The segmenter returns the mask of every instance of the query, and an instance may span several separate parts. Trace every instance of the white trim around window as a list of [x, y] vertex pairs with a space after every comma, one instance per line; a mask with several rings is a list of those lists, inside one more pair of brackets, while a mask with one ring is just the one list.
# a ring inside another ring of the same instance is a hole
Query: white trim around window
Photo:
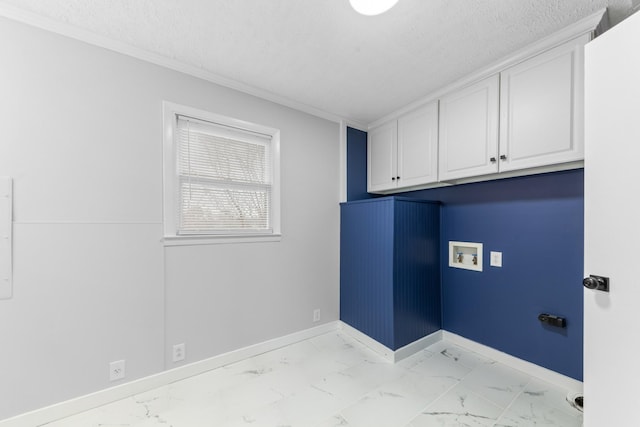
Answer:
[[[281, 240], [280, 221], [280, 130], [198, 109], [165, 101], [163, 105], [163, 212], [164, 242], [166, 246], [250, 242], [272, 242]], [[259, 212], [252, 212], [253, 220], [241, 221], [231, 218], [214, 219], [188, 216], [198, 211], [190, 205], [200, 203], [196, 200], [199, 196], [202, 205], [198, 209], [211, 209], [206, 216], [214, 216], [210, 212], [222, 210], [209, 205], [214, 192], [240, 192], [238, 204], [249, 203], [244, 195], [248, 192], [260, 199]], [[225, 174], [206, 170], [211, 161], [243, 150], [243, 143], [250, 152], [252, 147], [265, 148], [264, 160], [259, 166], [262, 178], [243, 176], [238, 166], [224, 163]], [[189, 150], [193, 150], [194, 157], [202, 153], [205, 145], [222, 155], [209, 155], [199, 159], [188, 157], [189, 171], [185, 174], [185, 141], [189, 141]], [[189, 188], [189, 206], [185, 206], [186, 188]], [[226, 141], [237, 144], [230, 147], [226, 145]], [[213, 189], [208, 193], [207, 186]]]

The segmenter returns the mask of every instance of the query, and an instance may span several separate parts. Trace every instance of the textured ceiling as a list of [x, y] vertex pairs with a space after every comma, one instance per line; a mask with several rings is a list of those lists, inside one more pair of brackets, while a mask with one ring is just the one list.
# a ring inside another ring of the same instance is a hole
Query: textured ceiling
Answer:
[[364, 124], [369, 123], [525, 46], [608, 6], [613, 25], [626, 17], [638, 0], [402, 0], [388, 13], [375, 17], [360, 16], [350, 8], [348, 0], [1, 0], [5, 4], [59, 21], [201, 68], [227, 79]]

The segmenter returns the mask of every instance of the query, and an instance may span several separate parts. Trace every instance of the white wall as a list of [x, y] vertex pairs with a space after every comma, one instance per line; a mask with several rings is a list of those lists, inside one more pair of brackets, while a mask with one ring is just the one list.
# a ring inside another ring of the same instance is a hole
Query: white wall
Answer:
[[[108, 362], [126, 358], [128, 381], [173, 367], [169, 357], [172, 343], [187, 343], [187, 363], [310, 327], [314, 307], [322, 309], [322, 322], [338, 319], [339, 179], [339, 125], [318, 118], [138, 60], [0, 18], [0, 174], [14, 177], [14, 298], [0, 301], [0, 419], [114, 385], [108, 382]], [[280, 129], [282, 157], [282, 242], [273, 243], [172, 247], [162, 247], [162, 108], [163, 99]], [[245, 259], [263, 266], [266, 273], [246, 268]]]
[[231, 106], [211, 100], [204, 107], [214, 111], [281, 129], [282, 242], [249, 244], [245, 243], [203, 246], [167, 247], [165, 251], [165, 263], [167, 300], [166, 356], [167, 366], [172, 366], [170, 350], [173, 344], [185, 342], [188, 346], [186, 363], [313, 326], [312, 311], [320, 307], [323, 321], [338, 320], [339, 268], [339, 125], [268, 104], [268, 109], [243, 103]]

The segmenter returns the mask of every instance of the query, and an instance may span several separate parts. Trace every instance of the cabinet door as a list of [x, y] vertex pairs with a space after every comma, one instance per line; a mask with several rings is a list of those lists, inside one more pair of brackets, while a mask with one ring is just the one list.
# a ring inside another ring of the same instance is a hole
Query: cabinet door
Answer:
[[397, 168], [397, 121], [393, 121], [371, 130], [368, 133], [368, 148], [367, 153], [368, 161], [367, 165], [368, 185], [368, 191], [373, 192], [382, 191], [396, 188]]
[[499, 77], [495, 75], [441, 98], [440, 103], [439, 152], [439, 177], [440, 181], [494, 173], [498, 171], [496, 159], [498, 153]]
[[501, 110], [500, 171], [506, 171], [580, 160], [584, 159], [583, 136], [583, 48], [591, 36], [585, 35], [508, 69], [501, 73]]
[[438, 126], [438, 109], [436, 101], [398, 118], [398, 176], [397, 183], [398, 187], [407, 187], [437, 182]]

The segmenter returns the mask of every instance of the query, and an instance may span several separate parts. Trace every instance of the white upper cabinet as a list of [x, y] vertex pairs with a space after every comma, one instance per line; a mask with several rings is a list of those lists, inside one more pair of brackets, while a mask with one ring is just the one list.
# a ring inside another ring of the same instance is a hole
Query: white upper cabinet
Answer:
[[437, 182], [438, 178], [438, 105], [436, 101], [398, 118], [398, 176], [397, 183], [398, 187], [408, 187]]
[[397, 166], [397, 122], [393, 121], [382, 125], [368, 132], [367, 166], [368, 184], [368, 192], [379, 192], [396, 188]]
[[439, 179], [443, 181], [487, 174], [498, 172], [497, 157], [498, 153], [499, 117], [499, 75], [495, 75], [449, 94], [440, 99], [439, 159]]
[[388, 193], [562, 170], [582, 167], [584, 158], [584, 47], [602, 27], [603, 14], [599, 12], [579, 23], [572, 29], [547, 38], [479, 72], [430, 95], [431, 102], [370, 129], [368, 144], [368, 192]]
[[438, 124], [438, 113], [437, 102], [433, 102], [401, 116], [397, 119], [370, 130], [368, 134], [368, 192], [391, 192], [400, 188], [412, 187], [437, 182]]
[[500, 119], [500, 153], [499, 168], [500, 172], [582, 160], [584, 156], [582, 126], [583, 128], [583, 47], [590, 39], [590, 35], [585, 35], [541, 54], [501, 72], [500, 103], [501, 114]]

